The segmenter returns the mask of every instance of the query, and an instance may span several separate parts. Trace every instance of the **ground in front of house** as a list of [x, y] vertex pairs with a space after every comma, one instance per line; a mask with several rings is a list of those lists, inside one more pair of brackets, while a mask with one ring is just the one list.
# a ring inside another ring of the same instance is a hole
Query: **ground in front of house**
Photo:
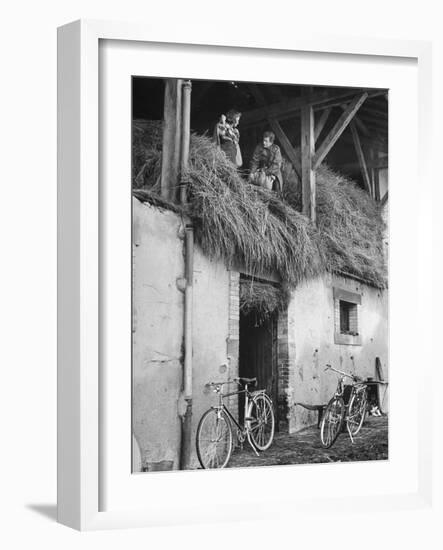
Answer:
[[243, 445], [243, 450], [236, 448], [228, 465], [229, 468], [315, 463], [347, 462], [352, 461], [384, 460], [388, 459], [388, 416], [376, 417], [372, 416], [367, 418], [360, 432], [354, 438], [354, 443], [352, 443], [347, 431], [342, 432], [334, 444], [330, 449], [326, 449], [321, 445], [319, 429], [315, 426], [307, 428], [296, 433], [290, 434], [280, 432], [275, 435], [273, 443], [267, 451], [263, 452], [257, 457], [246, 441]]

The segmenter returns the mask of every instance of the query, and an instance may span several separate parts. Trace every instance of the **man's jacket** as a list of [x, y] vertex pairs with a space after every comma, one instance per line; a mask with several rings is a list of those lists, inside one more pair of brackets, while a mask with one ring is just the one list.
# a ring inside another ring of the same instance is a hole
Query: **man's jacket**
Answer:
[[269, 148], [265, 148], [261, 143], [255, 147], [250, 166], [251, 174], [259, 169], [263, 169], [267, 175], [274, 175], [278, 180], [280, 191], [282, 188], [283, 181], [281, 172], [282, 158], [280, 149], [276, 144], [272, 144]]

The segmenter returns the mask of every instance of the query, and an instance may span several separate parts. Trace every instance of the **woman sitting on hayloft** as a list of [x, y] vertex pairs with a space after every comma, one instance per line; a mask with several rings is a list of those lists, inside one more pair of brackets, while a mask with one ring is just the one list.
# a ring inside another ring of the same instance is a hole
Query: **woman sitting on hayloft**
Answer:
[[233, 110], [229, 110], [226, 116], [221, 114], [219, 121], [216, 125], [214, 131], [214, 139], [215, 141], [225, 153], [229, 160], [237, 167], [241, 167], [243, 163], [239, 144], [240, 134], [238, 128], [239, 121], [241, 116], [240, 112]]

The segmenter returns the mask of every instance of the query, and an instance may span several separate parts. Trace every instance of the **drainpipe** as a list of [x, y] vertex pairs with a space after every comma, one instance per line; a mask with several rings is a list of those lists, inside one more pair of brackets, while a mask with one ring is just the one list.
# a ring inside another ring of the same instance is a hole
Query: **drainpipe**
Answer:
[[[180, 169], [182, 178], [188, 166], [190, 142], [190, 124], [191, 102], [191, 95], [192, 85], [190, 80], [184, 80], [182, 86], [182, 115], [181, 128], [182, 134], [180, 155], [181, 159]], [[187, 186], [182, 180], [180, 188], [180, 201], [183, 205], [186, 203], [187, 195]]]
[[193, 304], [193, 253], [194, 241], [193, 226], [187, 223], [185, 237], [185, 275], [186, 281], [184, 305], [184, 361], [183, 394], [185, 405], [185, 411], [182, 417], [182, 432], [180, 466], [182, 470], [190, 468], [192, 448], [192, 374], [192, 360], [193, 350], [192, 346]]
[[[184, 366], [183, 381], [184, 413], [182, 417], [182, 431], [180, 465], [181, 470], [187, 469], [191, 466], [192, 446], [192, 360], [193, 353], [192, 344], [193, 304], [193, 270], [194, 236], [192, 223], [187, 223], [185, 230], [185, 276], [186, 282], [184, 302]], [[182, 176], [187, 169], [189, 158], [190, 130], [191, 81], [185, 80], [182, 86], [182, 135], [180, 155], [181, 161], [180, 166]], [[186, 204], [187, 192], [186, 186], [182, 183], [180, 190], [180, 200], [182, 204]]]

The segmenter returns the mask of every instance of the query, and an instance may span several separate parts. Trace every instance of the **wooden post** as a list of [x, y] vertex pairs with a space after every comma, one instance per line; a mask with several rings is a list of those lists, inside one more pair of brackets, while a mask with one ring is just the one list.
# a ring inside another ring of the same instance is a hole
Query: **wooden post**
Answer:
[[[185, 80], [182, 85], [182, 107], [181, 130], [181, 140], [180, 163], [181, 174], [183, 175], [188, 167], [190, 143], [190, 125], [191, 103], [191, 95], [192, 85], [190, 80]], [[180, 182], [180, 201], [183, 205], [186, 201], [187, 193], [187, 186], [184, 182]]]
[[302, 187], [302, 211], [304, 215], [310, 217], [311, 221], [315, 223], [316, 219], [316, 181], [315, 172], [313, 168], [313, 160], [315, 152], [314, 112], [312, 106], [306, 106], [301, 109], [301, 165]]
[[350, 126], [351, 131], [355, 148], [361, 171], [365, 188], [371, 196], [371, 181], [370, 181], [367, 167], [366, 162], [357, 129], [354, 121], [351, 121]]
[[369, 171], [369, 175], [371, 184], [371, 194], [374, 199], [375, 197], [375, 169], [374, 165], [375, 155], [373, 147], [369, 147], [369, 154], [370, 162], [368, 167]]
[[379, 179], [380, 169], [378, 166], [374, 171], [374, 198], [377, 202], [381, 200], [380, 191], [380, 183]]
[[168, 200], [175, 200], [177, 193], [180, 165], [181, 128], [182, 120], [182, 79], [166, 78], [164, 101], [164, 119], [162, 157], [161, 188], [161, 193], [162, 197]]

